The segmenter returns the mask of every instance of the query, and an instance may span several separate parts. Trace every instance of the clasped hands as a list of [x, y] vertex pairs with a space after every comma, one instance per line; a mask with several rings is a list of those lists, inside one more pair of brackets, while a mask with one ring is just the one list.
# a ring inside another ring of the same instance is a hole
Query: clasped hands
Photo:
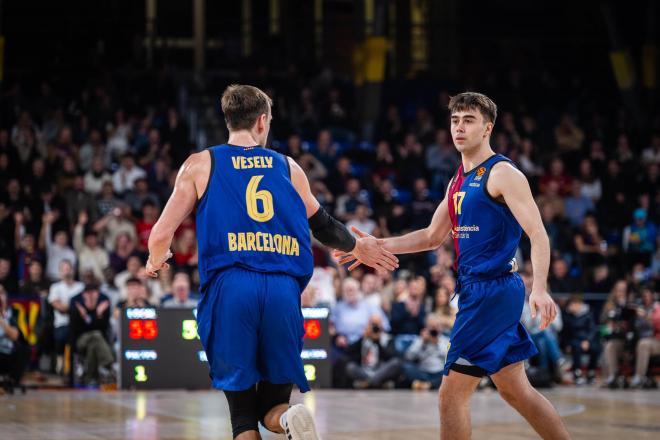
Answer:
[[357, 235], [356, 244], [353, 250], [349, 252], [336, 250], [332, 253], [340, 265], [352, 263], [348, 268], [349, 271], [355, 269], [361, 264], [371, 267], [379, 273], [383, 273], [387, 271], [393, 271], [399, 267], [399, 262], [397, 257], [392, 253], [384, 248], [385, 240], [376, 238], [371, 235], [364, 232], [355, 227], [351, 227], [351, 230]]

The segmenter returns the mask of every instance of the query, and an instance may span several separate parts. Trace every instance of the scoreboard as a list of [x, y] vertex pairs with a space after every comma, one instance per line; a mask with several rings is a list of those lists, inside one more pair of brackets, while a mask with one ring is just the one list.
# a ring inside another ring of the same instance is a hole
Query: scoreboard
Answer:
[[[197, 332], [196, 309], [158, 308], [126, 308], [120, 316], [120, 362], [119, 387], [123, 389], [161, 389], [170, 388], [203, 389], [211, 387], [208, 362]], [[330, 341], [328, 330], [329, 308], [303, 308], [305, 335], [302, 357], [306, 376], [312, 387], [331, 387]]]

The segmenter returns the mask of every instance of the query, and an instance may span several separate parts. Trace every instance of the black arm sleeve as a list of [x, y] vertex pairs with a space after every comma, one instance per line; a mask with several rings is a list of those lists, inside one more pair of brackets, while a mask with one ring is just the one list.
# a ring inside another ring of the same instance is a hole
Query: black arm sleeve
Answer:
[[353, 250], [356, 240], [344, 225], [329, 215], [323, 207], [319, 207], [316, 213], [308, 219], [309, 225], [315, 238], [325, 245], [329, 247], [347, 252]]

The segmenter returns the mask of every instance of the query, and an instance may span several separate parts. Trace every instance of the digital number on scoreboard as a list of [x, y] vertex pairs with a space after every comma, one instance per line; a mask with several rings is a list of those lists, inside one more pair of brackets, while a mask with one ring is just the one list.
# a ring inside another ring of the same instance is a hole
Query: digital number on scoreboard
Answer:
[[[211, 387], [207, 357], [202, 347], [197, 330], [196, 310], [186, 309], [129, 308], [123, 311], [120, 324], [121, 336], [120, 387], [124, 389], [154, 389], [173, 388], [202, 389]], [[329, 308], [303, 308], [305, 338], [302, 356], [306, 376], [312, 387], [329, 387], [331, 382], [331, 369], [329, 356], [330, 342], [328, 331]]]

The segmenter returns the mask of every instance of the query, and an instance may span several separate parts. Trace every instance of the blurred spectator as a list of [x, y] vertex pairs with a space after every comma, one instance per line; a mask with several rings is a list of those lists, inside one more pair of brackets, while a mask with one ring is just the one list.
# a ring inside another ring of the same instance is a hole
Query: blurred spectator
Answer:
[[521, 321], [540, 353], [529, 361], [536, 362], [536, 366], [540, 371], [540, 373], [548, 378], [553, 377], [557, 382], [561, 382], [562, 367], [567, 363], [562, 354], [558, 338], [558, 333], [562, 330], [563, 326], [562, 314], [559, 309], [555, 319], [549, 326], [542, 330], [540, 327], [541, 323], [541, 316], [539, 313], [532, 319], [529, 303], [529, 299], [532, 289], [532, 283], [533, 279], [530, 272], [521, 274], [525, 287], [525, 301], [522, 314]]
[[336, 202], [335, 215], [340, 219], [344, 221], [352, 220], [355, 216], [355, 211], [360, 204], [369, 206], [369, 202], [365, 192], [361, 188], [360, 181], [355, 178], [350, 178], [346, 184], [346, 193], [337, 197]]
[[134, 184], [137, 179], [146, 177], [146, 172], [135, 164], [135, 160], [132, 154], [123, 154], [121, 161], [121, 165], [112, 176], [115, 193], [122, 194], [134, 188]]
[[25, 342], [19, 329], [14, 311], [8, 304], [7, 293], [0, 284], [0, 374], [8, 374], [13, 385], [19, 384], [28, 364], [29, 356], [29, 348]]
[[94, 221], [97, 217], [96, 210], [96, 202], [94, 196], [86, 192], [84, 186], [84, 178], [79, 175], [74, 178], [74, 187], [65, 194], [65, 200], [67, 207], [67, 212], [66, 210], [68, 224], [74, 225], [78, 219], [78, 215], [83, 211]]
[[12, 270], [11, 261], [7, 258], [0, 257], [0, 286], [4, 287], [5, 291], [14, 294], [18, 291], [18, 281]]
[[398, 353], [404, 353], [408, 347], [420, 333], [425, 324], [425, 312], [423, 304], [424, 298], [426, 291], [426, 281], [423, 277], [419, 276], [410, 281], [408, 291], [407, 297], [392, 304], [391, 319], [392, 333], [394, 337], [395, 347]]
[[543, 170], [536, 157], [535, 146], [532, 140], [528, 138], [524, 138], [521, 143], [521, 151], [518, 160], [521, 169], [527, 177], [535, 181], [537, 177], [541, 176], [543, 174]]
[[98, 383], [99, 377], [106, 378], [111, 375], [111, 370], [114, 359], [107, 337], [110, 326], [110, 303], [109, 298], [99, 292], [99, 287], [94, 284], [89, 284], [84, 287], [83, 292], [72, 298], [71, 303], [70, 317], [71, 337], [73, 346], [78, 354], [84, 357], [84, 379], [86, 384], [92, 386]]
[[116, 320], [121, 312], [128, 308], [138, 308], [153, 307], [149, 301], [149, 294], [146, 286], [138, 277], [129, 277], [125, 283], [125, 289], [126, 293], [123, 300], [118, 301], [114, 312]]
[[627, 253], [628, 262], [629, 266], [637, 262], [641, 262], [646, 265], [650, 265], [651, 257], [655, 250], [655, 243], [658, 232], [657, 228], [655, 224], [647, 220], [647, 211], [641, 208], [637, 208], [633, 214], [634, 222], [625, 228], [623, 234], [623, 248]]
[[360, 203], [355, 208], [354, 214], [353, 218], [346, 223], [347, 228], [355, 235], [358, 236], [351, 228], [356, 228], [365, 233], [378, 236], [380, 235], [377, 224], [375, 221], [370, 218], [370, 208], [365, 204]]
[[586, 215], [594, 209], [594, 205], [592, 199], [584, 195], [582, 191], [582, 183], [578, 180], [574, 180], [572, 183], [572, 194], [565, 198], [564, 202], [566, 217], [573, 227], [581, 225]]
[[584, 133], [580, 128], [576, 126], [572, 117], [567, 114], [565, 114], [561, 117], [559, 125], [554, 130], [556, 144], [562, 153], [572, 153], [580, 151], [585, 137]]
[[195, 231], [192, 229], [185, 229], [174, 243], [174, 260], [177, 267], [186, 268], [196, 267], [198, 263], [197, 240]]
[[[584, 159], [580, 162], [579, 171], [579, 181], [581, 185], [581, 192], [582, 196], [589, 198], [593, 203], [597, 203], [602, 196], [602, 187], [601, 180], [594, 173], [590, 159]], [[593, 211], [593, 206], [591, 208]]]
[[128, 234], [132, 241], [137, 239], [136, 227], [130, 216], [130, 208], [122, 204], [113, 209], [100, 219], [93, 225], [93, 229], [97, 232], [103, 234], [104, 240], [104, 247], [110, 252], [114, 251], [118, 236], [122, 234]]
[[[110, 193], [113, 194], [112, 177], [106, 170], [103, 160], [99, 155], [92, 158], [90, 167], [84, 176], [83, 180], [84, 182], [84, 188], [86, 192], [94, 196], [99, 195], [102, 191], [105, 183], [109, 183]], [[105, 215], [108, 209], [105, 207], [101, 215]], [[95, 205], [100, 208], [97, 200]]]
[[660, 164], [660, 134], [655, 133], [651, 138], [649, 146], [643, 150], [642, 155], [642, 161], [646, 164]]
[[611, 275], [610, 270], [607, 264], [600, 264], [594, 268], [592, 277], [591, 277], [586, 289], [586, 291], [590, 292], [603, 293], [609, 292], [612, 288], [613, 282]]
[[322, 267], [316, 266], [313, 271], [312, 277], [310, 280], [309, 285], [313, 286], [316, 294], [315, 297], [317, 305], [332, 308], [334, 307], [337, 301], [337, 296], [335, 293], [335, 286], [334, 284], [337, 273], [336, 269], [332, 267]]
[[441, 383], [444, 366], [444, 361], [448, 352], [449, 338], [443, 334], [445, 327], [442, 317], [434, 313], [426, 317], [426, 326], [421, 330], [420, 335], [407, 349], [404, 357], [407, 362], [403, 364], [403, 370], [407, 379], [412, 382], [412, 388], [418, 390], [438, 389]]
[[390, 327], [389, 322], [382, 311], [365, 301], [361, 294], [359, 282], [352, 278], [348, 278], [343, 281], [342, 288], [342, 300], [338, 302], [331, 312], [330, 319], [335, 335], [335, 345], [340, 348], [344, 348], [355, 342], [363, 335], [372, 315], [380, 315], [383, 328], [387, 331]]
[[548, 282], [551, 291], [555, 293], [574, 293], [580, 290], [579, 287], [579, 281], [570, 275], [569, 270], [569, 266], [566, 260], [561, 258], [553, 260], [551, 267], [551, 273]]
[[30, 264], [29, 271], [29, 279], [21, 281], [18, 293], [23, 296], [44, 299], [48, 298], [48, 294], [51, 283], [44, 275], [43, 267], [40, 261], [36, 260]]
[[411, 221], [408, 225], [408, 228], [415, 230], [427, 227], [430, 223], [437, 206], [435, 201], [431, 200], [430, 193], [426, 180], [423, 178], [418, 178], [414, 180], [413, 193], [413, 199], [410, 204]]
[[434, 301], [433, 314], [437, 318], [441, 325], [440, 330], [443, 334], [448, 335], [451, 333], [456, 317], [457, 312], [456, 308], [452, 306], [450, 302], [451, 296], [447, 286], [439, 286], [436, 290]]
[[588, 270], [598, 265], [606, 262], [608, 248], [608, 244], [601, 235], [599, 229], [596, 219], [593, 215], [589, 215], [584, 218], [581, 229], [574, 236], [575, 247], [579, 261], [582, 267]]
[[165, 308], [193, 308], [197, 307], [197, 300], [191, 299], [190, 296], [191, 291], [190, 286], [190, 279], [187, 273], [180, 272], [176, 274], [175, 273], [172, 284], [172, 297], [162, 301], [161, 306]]
[[315, 177], [318, 178], [324, 178], [328, 170], [334, 170], [337, 159], [338, 148], [337, 144], [333, 142], [331, 134], [329, 130], [320, 130], [318, 134], [316, 148], [313, 153], [315, 157], [322, 165], [325, 172], [321, 177]]
[[354, 388], [379, 388], [389, 381], [395, 380], [399, 374], [401, 367], [401, 361], [394, 354], [389, 345], [390, 337], [385, 331], [382, 314], [376, 313], [369, 317], [362, 336], [346, 348], [346, 355], [349, 361], [346, 367], [346, 374], [353, 382]]
[[361, 290], [364, 296], [364, 300], [368, 303], [377, 308], [382, 308], [383, 303], [379, 287], [382, 287], [382, 282], [379, 277], [373, 274], [367, 273], [362, 279], [361, 286]]
[[459, 161], [459, 157], [453, 145], [448, 131], [443, 128], [436, 130], [434, 143], [429, 146], [426, 150], [426, 167], [434, 174], [431, 183], [432, 190], [442, 192], [449, 182], [458, 167]]
[[571, 191], [572, 178], [565, 172], [564, 162], [559, 158], [555, 158], [551, 160], [549, 169], [547, 173], [543, 175], [540, 181], [540, 189], [541, 193], [546, 194], [548, 193], [548, 187], [553, 181], [557, 186], [557, 194], [563, 196], [570, 193]]
[[144, 215], [143, 213], [145, 205], [148, 204], [159, 209], [160, 205], [159, 199], [157, 195], [149, 190], [147, 178], [139, 178], [134, 183], [135, 187], [134, 190], [127, 193], [124, 198], [124, 202], [128, 204], [134, 216]]
[[107, 251], [99, 245], [98, 235], [93, 229], [86, 229], [89, 219], [86, 211], [79, 212], [78, 220], [74, 229], [74, 247], [79, 258], [79, 277], [87, 270], [91, 270], [96, 278], [96, 283], [104, 279], [104, 271], [109, 265], [109, 257]]
[[390, 145], [386, 140], [380, 140], [376, 146], [376, 154], [374, 167], [373, 171], [374, 175], [382, 179], [392, 179], [396, 177], [397, 173], [394, 156], [393, 156]]
[[656, 385], [652, 377], [648, 373], [650, 357], [660, 355], [660, 304], [657, 299], [656, 295], [651, 288], [647, 286], [642, 290], [641, 297], [641, 302], [637, 309], [638, 316], [636, 329], [638, 334], [638, 339], [636, 347], [635, 374], [630, 383], [631, 388], [652, 388]]
[[137, 231], [138, 245], [138, 250], [144, 253], [148, 253], [148, 242], [150, 233], [159, 217], [160, 212], [156, 204], [149, 200], [145, 200], [143, 203], [141, 208], [142, 212], [142, 217], [136, 222], [135, 227]]
[[57, 357], [56, 372], [62, 373], [64, 346], [69, 340], [69, 307], [71, 299], [82, 291], [84, 287], [83, 283], [74, 280], [74, 271], [72, 262], [66, 260], [62, 260], [59, 266], [59, 281], [50, 286], [48, 301], [54, 309], [54, 328], [55, 350]]
[[[600, 352], [599, 342], [597, 338], [598, 330], [596, 326], [589, 306], [585, 303], [580, 295], [572, 295], [567, 304], [563, 315], [564, 331], [568, 336], [566, 341], [570, 347], [573, 360], [572, 366], [575, 383], [579, 385], [593, 382]], [[586, 380], [582, 373], [582, 355], [588, 355], [587, 375]]]
[[120, 200], [115, 196], [114, 189], [112, 183], [108, 181], [103, 181], [101, 188], [101, 192], [98, 196], [96, 202], [98, 214], [102, 217], [109, 215], [114, 209], [120, 207]]
[[127, 280], [131, 278], [138, 278], [140, 270], [143, 264], [142, 260], [139, 256], [135, 255], [131, 255], [128, 259], [126, 265], [126, 270], [119, 273], [115, 276], [114, 282], [115, 286], [119, 289], [121, 298], [126, 298], [127, 292]]
[[46, 275], [52, 280], [57, 280], [60, 276], [60, 263], [65, 260], [70, 262], [72, 266], [76, 266], [77, 256], [73, 249], [68, 244], [68, 233], [64, 230], [60, 230], [54, 233], [54, 241], [52, 238], [52, 225], [56, 219], [58, 214], [54, 212], [49, 212], [43, 215], [43, 225], [40, 238], [40, 244], [44, 244], [47, 255]]
[[170, 107], [167, 112], [167, 121], [162, 134], [163, 142], [170, 145], [170, 149], [172, 160], [172, 164], [174, 168], [178, 169], [190, 153], [189, 142], [189, 129], [185, 121], [181, 120], [178, 112], [174, 107]]
[[[82, 171], [88, 173], [92, 171], [96, 168], [97, 172], [99, 171], [98, 164], [102, 165], [100, 171], [107, 167], [111, 163], [104, 161], [103, 157], [105, 150], [105, 145], [104, 145], [101, 132], [94, 127], [90, 132], [86, 143], [81, 146], [79, 153], [79, 165]], [[95, 161], [98, 162], [97, 167], [93, 167]]]
[[605, 340], [603, 350], [603, 369], [604, 385], [611, 388], [623, 387], [623, 384], [617, 378], [619, 371], [619, 361], [623, 354], [632, 331], [632, 321], [635, 315], [630, 313], [628, 305], [628, 288], [627, 283], [623, 280], [619, 280], [615, 284], [605, 304], [601, 313], [601, 322], [604, 326], [603, 331], [603, 335]]

